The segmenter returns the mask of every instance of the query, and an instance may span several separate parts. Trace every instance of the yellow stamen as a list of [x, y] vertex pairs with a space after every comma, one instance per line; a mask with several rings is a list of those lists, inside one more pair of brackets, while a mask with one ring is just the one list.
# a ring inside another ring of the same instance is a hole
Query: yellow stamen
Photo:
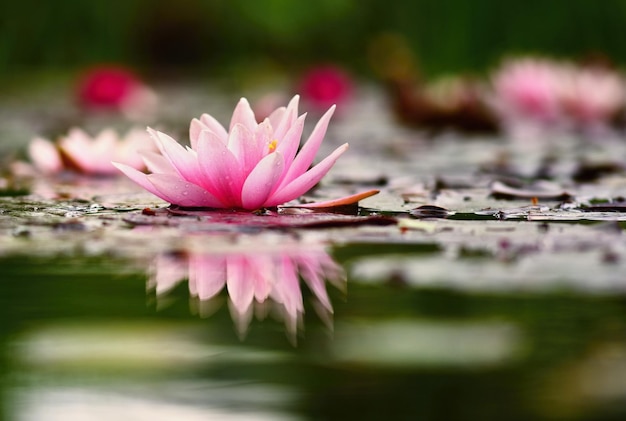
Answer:
[[269, 153], [274, 152], [277, 146], [278, 141], [275, 139], [269, 143]]

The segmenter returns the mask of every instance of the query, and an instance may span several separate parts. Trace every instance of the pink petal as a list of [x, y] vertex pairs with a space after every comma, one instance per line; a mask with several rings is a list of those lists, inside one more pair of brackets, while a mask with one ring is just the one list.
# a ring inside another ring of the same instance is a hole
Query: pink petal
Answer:
[[238, 160], [244, 177], [248, 175], [259, 162], [263, 156], [264, 151], [257, 141], [253, 133], [249, 131], [246, 127], [240, 124], [236, 124], [230, 132], [228, 142], [228, 148]]
[[335, 106], [332, 106], [322, 117], [318, 122], [313, 131], [289, 168], [288, 172], [281, 182], [281, 187], [282, 187], [291, 182], [305, 172], [309, 168], [315, 157], [323, 140], [331, 117], [335, 110]]
[[295, 95], [289, 103], [282, 117], [277, 124], [273, 125], [275, 129], [274, 133], [274, 137], [278, 139], [282, 139], [285, 135], [289, 129], [294, 123], [297, 118], [299, 98], [299, 95]]
[[322, 275], [318, 270], [319, 266], [316, 260], [310, 259], [307, 256], [300, 261], [300, 271], [303, 278], [311, 291], [312, 291], [319, 301], [331, 314], [333, 310], [325, 285], [325, 280]]
[[228, 136], [228, 134], [226, 130], [222, 124], [218, 122], [215, 118], [210, 115], [205, 113], [201, 116], [200, 121], [221, 139], [225, 142]]
[[59, 148], [71, 161], [74, 164], [83, 171], [88, 172], [93, 168], [93, 163], [92, 142], [89, 136], [82, 130], [74, 128], [70, 130], [69, 134], [61, 139], [59, 142]]
[[280, 141], [276, 149], [277, 152], [281, 152], [283, 154], [285, 162], [285, 167], [289, 168], [292, 164], [293, 160], [297, 153], [304, 127], [304, 122], [307, 114], [304, 114], [299, 117], [289, 129], [285, 135]]
[[241, 98], [236, 107], [233, 113], [231, 121], [229, 130], [232, 130], [236, 124], [241, 124], [247, 128], [253, 133], [257, 125], [256, 119], [253, 111], [249, 103], [245, 98]]
[[241, 195], [243, 208], [252, 210], [261, 208], [274, 188], [283, 171], [284, 165], [283, 155], [278, 152], [274, 152], [264, 157], [252, 171], [244, 182]]
[[[117, 133], [111, 129], [105, 129], [97, 135], [97, 136], [93, 141], [91, 147], [91, 167], [87, 169], [82, 169], [88, 172], [103, 174], [110, 174], [116, 172], [115, 168], [111, 165], [111, 161], [116, 160], [116, 152], [120, 149], [121, 143]], [[127, 164], [131, 165], [131, 162], [125, 161]]]
[[62, 139], [71, 139], [71, 141], [84, 146], [90, 146], [92, 138], [84, 130], [75, 127], [70, 129], [67, 136]]
[[272, 296], [283, 305], [287, 313], [291, 319], [297, 318], [298, 313], [304, 310], [302, 295], [297, 268], [289, 257], [283, 257], [280, 259], [279, 270], [280, 276], [278, 277], [274, 287]]
[[141, 154], [146, 167], [149, 171], [153, 173], [178, 174], [178, 173], [172, 165], [171, 162], [162, 155], [156, 152], [146, 151]]
[[150, 127], [147, 127], [147, 132], [149, 135], [153, 140], [158, 150], [161, 154], [165, 154], [165, 152], [163, 148], [162, 143], [159, 139], [158, 131], [155, 130]]
[[170, 203], [185, 207], [200, 207], [223, 208], [224, 205], [214, 196], [203, 188], [185, 180], [180, 179], [179, 177], [165, 174], [151, 174], [146, 177], [148, 180], [160, 194], [158, 196], [163, 198]]
[[267, 153], [269, 144], [275, 139], [273, 129], [270, 120], [266, 119], [258, 125], [254, 133], [255, 144], [258, 149], [259, 157], [257, 162]]
[[259, 123], [255, 129], [254, 134], [256, 138], [263, 138], [265, 142], [264, 143], [274, 138], [274, 132], [272, 123], [269, 118], [265, 118], [262, 122]]
[[208, 114], [203, 114], [200, 120], [195, 118], [191, 120], [190, 127], [190, 143], [191, 147], [195, 150], [197, 146], [197, 142], [201, 132], [205, 130], [208, 130], [212, 132], [219, 138], [224, 142], [227, 142], [228, 134], [222, 125], [218, 121]]
[[201, 132], [205, 130], [211, 130], [198, 119], [194, 118], [190, 123], [189, 134], [191, 148], [195, 150], [197, 146], [197, 141], [199, 137]]
[[288, 184], [273, 193], [264, 206], [276, 206], [285, 203], [298, 197], [305, 193], [321, 180], [334, 164], [339, 157], [349, 148], [347, 143], [338, 148], [318, 164]]
[[117, 168], [128, 177], [137, 184], [146, 190], [158, 197], [164, 200], [168, 201], [160, 192], [148, 179], [148, 175], [143, 173], [128, 165], [114, 162], [112, 162], [112, 165]]
[[198, 140], [198, 161], [205, 183], [210, 183], [215, 187], [213, 193], [228, 207], [241, 207], [241, 192], [243, 181], [242, 170], [238, 160], [220, 139], [216, 135], [209, 131], [203, 131]]
[[142, 155], [143, 152], [157, 152], [157, 147], [154, 141], [145, 130], [141, 130], [137, 128], [131, 128], [122, 139], [118, 139], [117, 146], [113, 155], [112, 161], [123, 162], [139, 170], [145, 168], [145, 164]]
[[166, 254], [156, 256], [150, 278], [149, 284], [155, 287], [157, 295], [163, 294], [172, 289], [187, 276], [187, 268], [185, 263], [182, 259]]
[[220, 292], [226, 283], [226, 262], [224, 257], [215, 257], [208, 255], [202, 255], [192, 254], [189, 258], [189, 284], [191, 295], [197, 295], [200, 300], [207, 300], [212, 298]]
[[277, 127], [280, 122], [285, 114], [286, 110], [286, 107], [279, 107], [270, 114], [267, 119], [269, 120], [272, 126], [273, 127]]
[[52, 174], [60, 171], [63, 169], [63, 165], [60, 154], [52, 142], [49, 141], [42, 138], [35, 138], [30, 143], [28, 147], [28, 153], [32, 162], [37, 168], [37, 169], [46, 174]]
[[273, 285], [273, 281], [274, 269], [272, 260], [270, 256], [264, 255], [257, 256], [250, 255], [247, 259], [249, 266], [248, 265], [250, 271], [249, 276], [251, 276], [254, 281], [254, 299], [260, 303], [264, 302], [270, 295]]
[[109, 153], [114, 150], [117, 145], [119, 137], [116, 132], [112, 129], [105, 129], [100, 132], [93, 141], [95, 149], [101, 152], [105, 153]]
[[206, 183], [199, 168], [198, 158], [195, 151], [186, 149], [172, 138], [166, 134], [149, 129], [149, 133], [154, 137], [164, 157], [168, 159], [172, 166], [180, 176], [180, 177], [193, 183], [201, 186], [213, 192], [213, 186]]
[[254, 296], [254, 281], [248, 272], [246, 262], [244, 258], [240, 256], [228, 256], [227, 261], [227, 287], [230, 299], [239, 314], [245, 314], [252, 304]]

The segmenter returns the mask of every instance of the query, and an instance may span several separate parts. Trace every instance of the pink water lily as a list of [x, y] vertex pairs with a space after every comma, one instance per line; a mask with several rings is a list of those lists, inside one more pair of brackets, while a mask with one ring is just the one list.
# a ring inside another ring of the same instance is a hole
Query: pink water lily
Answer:
[[563, 88], [566, 73], [564, 67], [558, 62], [552, 60], [537, 58], [519, 58], [506, 61], [494, 74], [492, 80], [494, 95], [492, 102], [496, 112], [505, 120], [527, 120], [550, 124], [561, 118], [560, 112], [559, 95]]
[[187, 277], [190, 295], [202, 302], [214, 301], [225, 288], [228, 294], [231, 314], [240, 333], [245, 333], [253, 315], [255, 307], [268, 304], [277, 310], [276, 314], [283, 320], [289, 333], [294, 335], [305, 311], [300, 278], [308, 286], [316, 303], [320, 304], [316, 309], [320, 317], [326, 318], [334, 311], [326, 287], [326, 281], [343, 291], [346, 281], [346, 275], [344, 271], [322, 247], [312, 244], [305, 246], [294, 244], [289, 244], [273, 249], [254, 251], [222, 251], [218, 250], [194, 251], [186, 255], [176, 255], [166, 254], [157, 256], [149, 272], [148, 287], [156, 290], [157, 297], [163, 296]]
[[560, 95], [560, 102], [567, 119], [575, 126], [581, 127], [608, 124], [622, 113], [626, 104], [626, 83], [623, 77], [616, 71], [598, 67], [589, 66], [585, 67], [571, 67], [568, 75], [567, 86]]
[[348, 102], [353, 94], [353, 83], [348, 73], [338, 66], [330, 65], [321, 65], [310, 69], [301, 76], [298, 87], [303, 96], [303, 100], [312, 107], [321, 110], [326, 108], [333, 104], [339, 104]]
[[45, 174], [54, 174], [66, 170], [72, 170], [91, 175], [114, 175], [119, 173], [110, 161], [119, 161], [132, 168], [143, 169], [144, 164], [137, 152], [141, 150], [155, 150], [154, 146], [145, 132], [135, 128], [130, 130], [125, 136], [121, 137], [112, 129], [106, 129], [93, 137], [81, 129], [77, 128], [72, 128], [67, 135], [61, 137], [56, 143], [39, 137], [32, 140], [28, 147], [28, 153], [31, 161], [37, 170]]
[[515, 131], [521, 127], [535, 126], [540, 129], [549, 130], [592, 132], [610, 127], [626, 108], [626, 84], [622, 75], [612, 69], [590, 65], [580, 65], [565, 61], [526, 57], [508, 60], [494, 73], [492, 80], [493, 94], [490, 99], [495, 112], [499, 115], [505, 126], [511, 128]]
[[183, 146], [166, 134], [148, 128], [161, 153], [144, 153], [143, 157], [150, 174], [146, 174], [122, 163], [113, 164], [142, 187], [169, 203], [185, 207], [231, 208], [251, 210], [280, 205], [297, 198], [305, 193], [321, 180], [348, 147], [347, 143], [339, 147], [315, 166], [310, 167], [322, 142], [335, 107], [331, 107], [321, 118], [298, 153], [306, 114], [298, 116], [298, 96], [294, 96], [287, 107], [279, 107], [260, 123], [256, 122], [254, 113], [246, 99], [242, 98], [235, 108], [228, 131], [212, 116], [204, 114], [198, 119], [192, 119], [190, 126], [190, 146]]
[[76, 89], [76, 98], [79, 105], [86, 111], [119, 111], [132, 121], [143, 121], [147, 118], [151, 118], [159, 101], [156, 92], [148, 86], [131, 70], [119, 65], [113, 65], [101, 64], [85, 71], [78, 81]]

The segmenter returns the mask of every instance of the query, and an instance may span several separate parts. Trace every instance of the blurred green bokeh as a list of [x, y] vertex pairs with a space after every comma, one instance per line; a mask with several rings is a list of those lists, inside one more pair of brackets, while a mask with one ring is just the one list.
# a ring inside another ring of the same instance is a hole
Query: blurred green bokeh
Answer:
[[72, 70], [102, 62], [116, 62], [138, 67], [149, 73], [183, 69], [209, 74], [224, 74], [234, 68], [249, 67], [252, 72], [259, 65], [289, 69], [323, 61], [332, 61], [366, 74], [373, 73], [367, 57], [368, 46], [382, 34], [391, 32], [404, 38], [417, 58], [424, 73], [432, 75], [444, 72], [485, 71], [507, 53], [531, 52], [582, 58], [592, 54], [605, 56], [617, 64], [626, 62], [626, 45], [623, 41], [626, 18], [626, 0], [607, 0], [592, 3], [587, 0], [529, 0], [522, 2], [447, 0], [410, 0], [386, 2], [375, 0], [318, 0], [310, 3], [287, 0], [130, 0], [125, 2], [66, 0], [60, 2], [24, 0], [0, 3], [0, 78], [33, 71]]

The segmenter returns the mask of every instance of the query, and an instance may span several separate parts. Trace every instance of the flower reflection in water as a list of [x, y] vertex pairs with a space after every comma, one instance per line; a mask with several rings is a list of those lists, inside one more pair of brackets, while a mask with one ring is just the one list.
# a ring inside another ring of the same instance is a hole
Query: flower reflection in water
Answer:
[[194, 251], [178, 254], [161, 254], [155, 259], [149, 274], [148, 288], [156, 290], [157, 299], [161, 298], [183, 280], [188, 279], [190, 295], [199, 301], [200, 315], [209, 315], [219, 300], [220, 292], [226, 287], [230, 312], [240, 336], [245, 334], [253, 317], [263, 318], [270, 313], [284, 322], [288, 335], [294, 339], [302, 320], [304, 308], [301, 280], [305, 283], [314, 296], [313, 306], [321, 319], [330, 325], [333, 309], [325, 286], [326, 280], [341, 290], [345, 290], [346, 276], [342, 267], [336, 263], [321, 245], [298, 245], [293, 244], [252, 251], [230, 250], [214, 250]]

